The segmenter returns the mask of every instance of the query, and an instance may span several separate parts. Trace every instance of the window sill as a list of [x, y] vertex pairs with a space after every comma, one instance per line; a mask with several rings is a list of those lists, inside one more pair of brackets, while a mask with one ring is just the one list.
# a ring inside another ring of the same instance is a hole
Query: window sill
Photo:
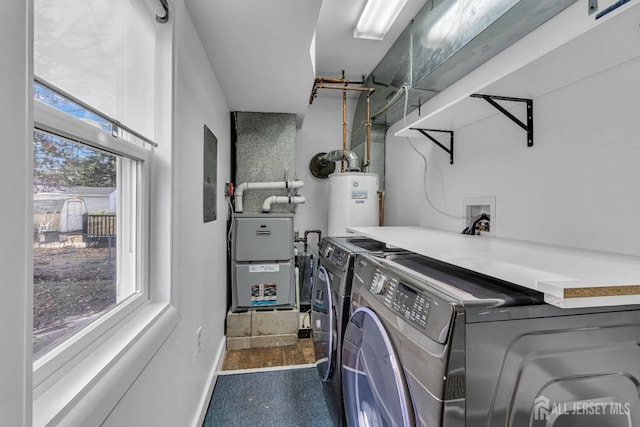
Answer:
[[51, 384], [43, 384], [37, 388], [46, 390], [34, 390], [33, 415], [33, 426], [62, 425], [100, 425], [171, 333], [179, 321], [177, 309], [165, 302], [160, 303], [150, 303], [140, 309], [126, 325], [91, 351], [79, 356], [75, 366]]

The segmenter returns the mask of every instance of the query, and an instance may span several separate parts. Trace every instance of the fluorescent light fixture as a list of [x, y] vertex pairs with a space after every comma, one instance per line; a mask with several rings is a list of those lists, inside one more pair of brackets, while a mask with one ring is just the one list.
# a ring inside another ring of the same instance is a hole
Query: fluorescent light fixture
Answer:
[[385, 36], [403, 8], [406, 4], [408, 0], [368, 0], [354, 30], [354, 37], [358, 38], [378, 40], [382, 40]]

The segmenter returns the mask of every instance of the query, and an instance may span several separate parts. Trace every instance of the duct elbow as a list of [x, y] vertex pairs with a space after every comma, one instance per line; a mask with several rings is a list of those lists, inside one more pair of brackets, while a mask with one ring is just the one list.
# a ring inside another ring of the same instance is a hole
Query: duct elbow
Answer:
[[347, 149], [346, 154], [348, 165], [348, 170], [351, 171], [360, 171], [360, 169], [359, 160], [357, 156], [353, 151], [348, 150]]
[[249, 183], [247, 182], [243, 182], [236, 187], [235, 190], [234, 194], [237, 196], [242, 197], [243, 192], [248, 189], [249, 185]]
[[235, 209], [235, 213], [243, 213], [243, 204], [242, 199], [244, 191], [248, 190], [265, 189], [297, 189], [304, 186], [304, 182], [301, 180], [293, 180], [289, 181], [265, 182], [244, 182], [238, 185], [234, 193]]
[[248, 182], [244, 182], [240, 184], [235, 188], [234, 196], [234, 200], [235, 212], [238, 213], [242, 213], [243, 211], [243, 199], [242, 199], [244, 191], [248, 189], [249, 188], [249, 184]]
[[243, 211], [242, 197], [242, 193], [238, 194], [237, 190], [234, 195], [234, 209], [236, 213], [242, 213]]
[[331, 162], [342, 161], [343, 157], [343, 153], [346, 160], [348, 164], [348, 171], [360, 171], [359, 160], [357, 156], [353, 151], [349, 150], [335, 150], [325, 154], [320, 159], [321, 164], [326, 165]]
[[306, 197], [302, 196], [269, 196], [264, 202], [262, 206], [262, 213], [270, 213], [272, 203], [273, 204], [300, 204], [306, 202]]

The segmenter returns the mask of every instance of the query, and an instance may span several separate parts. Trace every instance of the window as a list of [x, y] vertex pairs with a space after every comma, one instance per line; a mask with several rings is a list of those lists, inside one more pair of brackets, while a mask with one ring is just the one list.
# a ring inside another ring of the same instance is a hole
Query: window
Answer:
[[140, 208], [134, 195], [139, 194], [139, 182], [143, 172], [144, 156], [131, 158], [116, 152], [108, 152], [56, 134], [36, 129], [34, 135], [34, 311], [33, 350], [35, 359], [134, 294], [144, 293], [143, 278], [136, 273], [137, 266], [134, 262], [141, 250], [135, 231]]
[[[98, 425], [126, 389], [177, 323], [177, 313], [170, 302], [170, 217], [160, 215], [149, 221], [150, 208], [164, 212], [170, 210], [170, 189], [151, 196], [151, 182], [164, 188], [170, 187], [171, 177], [166, 167], [171, 160], [172, 23], [160, 24], [147, 2], [123, 0], [34, 0], [34, 133], [32, 142], [34, 153], [33, 219], [34, 277], [34, 425], [45, 425], [81, 406], [92, 410], [77, 409], [77, 414], [91, 414], [92, 419], [80, 425]], [[108, 399], [80, 398], [109, 383]], [[158, 149], [152, 148], [157, 138], [165, 144]], [[160, 159], [154, 169], [150, 167], [151, 159]]]
[[144, 264], [147, 221], [145, 211], [148, 197], [144, 189], [148, 173], [149, 151], [112, 135], [115, 130], [107, 120], [37, 83], [34, 88], [36, 128], [34, 134], [34, 190], [33, 194], [34, 230], [34, 316], [33, 349], [35, 360], [63, 343], [72, 344], [71, 336], [77, 339], [92, 332], [92, 322], [119, 310], [136, 308], [135, 300], [148, 299]]
[[158, 78], [158, 33], [169, 26], [155, 22], [155, 13], [148, 8], [146, 1], [136, 0], [34, 0], [34, 74], [67, 93], [149, 137], [154, 138], [157, 100], [164, 92], [158, 91], [156, 85]]

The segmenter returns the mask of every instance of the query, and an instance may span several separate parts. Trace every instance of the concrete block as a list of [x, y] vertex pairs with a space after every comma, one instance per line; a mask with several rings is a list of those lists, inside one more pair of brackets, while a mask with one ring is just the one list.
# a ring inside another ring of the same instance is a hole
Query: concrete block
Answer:
[[287, 346], [296, 345], [298, 337], [296, 332], [295, 334], [263, 335], [265, 336], [251, 336], [251, 348], [259, 348], [272, 347]]
[[235, 313], [229, 311], [227, 315], [227, 337], [249, 337], [251, 334], [251, 327], [252, 329], [251, 320], [252, 316], [251, 312]]
[[274, 310], [272, 311], [253, 311], [251, 321], [251, 336], [263, 336], [289, 334], [297, 334], [299, 323], [299, 310]]
[[247, 349], [251, 348], [251, 337], [227, 337], [226, 342], [226, 350], [232, 350]]

